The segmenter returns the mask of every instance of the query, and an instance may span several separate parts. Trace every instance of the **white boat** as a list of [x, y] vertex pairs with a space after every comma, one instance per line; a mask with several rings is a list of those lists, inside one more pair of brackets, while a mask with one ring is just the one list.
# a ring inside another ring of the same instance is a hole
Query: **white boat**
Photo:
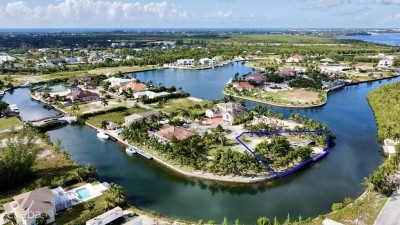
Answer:
[[31, 83], [30, 85], [28, 81], [25, 81], [27, 82], [19, 87], [21, 87], [25, 88], [26, 87], [31, 87]]
[[4, 96], [5, 94], [5, 92], [4, 91], [0, 91], [0, 96]]
[[100, 131], [97, 133], [97, 137], [103, 139], [107, 139], [110, 137], [102, 131]]
[[227, 85], [231, 83], [232, 83], [232, 77], [227, 83]]
[[16, 104], [11, 104], [10, 103], [9, 108], [12, 112], [19, 113], [19, 110]]
[[126, 152], [130, 154], [134, 154], [138, 152], [137, 151], [138, 149], [136, 147], [130, 146], [126, 148]]

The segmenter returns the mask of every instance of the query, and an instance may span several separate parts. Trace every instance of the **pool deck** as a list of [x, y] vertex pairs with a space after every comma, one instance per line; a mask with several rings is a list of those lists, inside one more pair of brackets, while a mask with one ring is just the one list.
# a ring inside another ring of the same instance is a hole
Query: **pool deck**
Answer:
[[[67, 191], [67, 193], [71, 193], [71, 192], [76, 194], [76, 201], [74, 201], [74, 205], [81, 204], [79, 203], [85, 202], [89, 200], [93, 199], [102, 195], [102, 190], [100, 189], [106, 190], [106, 189], [103, 185], [99, 184], [95, 186], [91, 184], [86, 184], [84, 185]], [[79, 199], [76, 191], [81, 189], [86, 189], [89, 191], [90, 195], [88, 198], [83, 199]], [[100, 186], [103, 186], [103, 188], [100, 188]]]

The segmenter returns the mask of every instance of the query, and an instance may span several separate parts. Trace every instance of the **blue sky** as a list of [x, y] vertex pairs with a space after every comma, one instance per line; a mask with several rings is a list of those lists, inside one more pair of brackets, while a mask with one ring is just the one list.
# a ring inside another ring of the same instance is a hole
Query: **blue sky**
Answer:
[[400, 0], [0, 0], [0, 28], [371, 28], [400, 28]]

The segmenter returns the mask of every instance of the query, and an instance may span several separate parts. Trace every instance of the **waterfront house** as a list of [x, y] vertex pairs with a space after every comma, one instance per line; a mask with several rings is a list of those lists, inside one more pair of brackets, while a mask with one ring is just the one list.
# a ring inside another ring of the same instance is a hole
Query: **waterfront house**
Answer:
[[176, 63], [179, 66], [195, 66], [195, 60], [193, 59], [178, 59]]
[[158, 92], [158, 93], [150, 91], [140, 91], [142, 92], [137, 92], [133, 94], [135, 99], [138, 99], [142, 97], [143, 96], [147, 96], [147, 98], [152, 99], [156, 97], [165, 96], [171, 94], [167, 92]]
[[49, 219], [45, 222], [48, 224], [55, 221], [55, 211], [56, 213], [55, 204], [55, 196], [53, 192], [47, 187], [43, 187], [38, 189], [18, 195], [13, 197], [13, 201], [3, 205], [4, 209], [9, 213], [14, 213], [15, 217], [18, 224], [29, 225], [36, 224], [36, 218], [44, 213], [48, 215]]
[[76, 77], [68, 79], [67, 83], [70, 85], [79, 85], [90, 86], [92, 83], [92, 79], [90, 77], [86, 76], [81, 76], [83, 77]]
[[131, 79], [120, 78], [112, 77], [111, 77], [105, 80], [104, 81], [104, 82], [108, 82], [110, 83], [110, 87], [117, 88], [118, 88], [135, 80]]
[[68, 90], [68, 93], [66, 97], [72, 101], [79, 102], [84, 102], [97, 101], [100, 99], [100, 95], [96, 93], [85, 90], [83, 90], [77, 86], [76, 85], [72, 85]]
[[119, 93], [123, 93], [121, 92], [125, 91], [129, 92], [130, 91], [135, 92], [139, 92], [143, 91], [147, 89], [147, 86], [145, 84], [136, 82], [134, 81], [128, 82], [130, 83], [125, 84], [119, 88]]
[[283, 68], [280, 72], [279, 70], [278, 74], [285, 79], [288, 79], [296, 77], [298, 74], [298, 72], [295, 67], [285, 67], [287, 68]]
[[211, 118], [215, 118], [222, 117], [222, 111], [217, 108], [210, 108], [212, 109], [207, 109], [205, 112], [206, 117]]
[[378, 66], [378, 67], [383, 68], [387, 68], [391, 66], [394, 66], [394, 60], [390, 59], [383, 59], [379, 61]]
[[248, 81], [252, 80], [258, 83], [262, 83], [267, 81], [267, 77], [265, 75], [261, 74], [250, 74], [246, 75], [246, 76], [245, 80]]
[[375, 71], [375, 68], [371, 66], [366, 65], [362, 65], [360, 66], [356, 66], [356, 71], [362, 73], [370, 73]]
[[196, 135], [195, 134], [189, 130], [182, 128], [169, 125], [165, 125], [157, 131], [155, 132], [149, 132], [149, 135], [152, 136], [156, 137], [163, 142], [167, 142], [171, 141], [174, 137], [178, 140], [184, 140], [192, 137]]
[[222, 117], [224, 121], [228, 122], [232, 124], [237, 117], [245, 113], [245, 108], [241, 105], [233, 102], [230, 102], [226, 103], [221, 103], [217, 104], [215, 108], [209, 109], [206, 110], [206, 116], [210, 118], [213, 118]]
[[133, 114], [125, 117], [125, 124], [128, 125], [132, 123], [133, 122], [138, 121], [144, 118], [149, 118], [154, 115], [154, 116], [158, 116], [159, 114], [159, 112], [155, 110], [153, 110], [149, 111], [140, 113]]
[[257, 89], [257, 88], [247, 82], [233, 82], [232, 84], [233, 88], [240, 91], [247, 90], [253, 90]]
[[203, 65], [213, 65], [214, 63], [215, 62], [211, 59], [207, 58], [203, 58], [199, 60], [200, 64]]
[[292, 63], [297, 63], [304, 62], [306, 61], [306, 57], [301, 55], [295, 54], [297, 55], [290, 56], [289, 59], [288, 57], [286, 61]]
[[116, 207], [112, 209], [90, 220], [86, 222], [86, 225], [103, 225], [108, 224], [122, 217], [123, 216], [123, 212], [122, 208], [118, 207]]

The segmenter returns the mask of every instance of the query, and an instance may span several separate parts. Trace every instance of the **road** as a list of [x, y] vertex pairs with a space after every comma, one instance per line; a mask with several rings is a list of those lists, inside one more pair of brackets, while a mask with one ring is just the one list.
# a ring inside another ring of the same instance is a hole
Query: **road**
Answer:
[[374, 225], [399, 225], [400, 223], [400, 195], [399, 190], [395, 192], [394, 192], [391, 197], [390, 196], [388, 200], [386, 203], [379, 214], [378, 217], [375, 222]]

